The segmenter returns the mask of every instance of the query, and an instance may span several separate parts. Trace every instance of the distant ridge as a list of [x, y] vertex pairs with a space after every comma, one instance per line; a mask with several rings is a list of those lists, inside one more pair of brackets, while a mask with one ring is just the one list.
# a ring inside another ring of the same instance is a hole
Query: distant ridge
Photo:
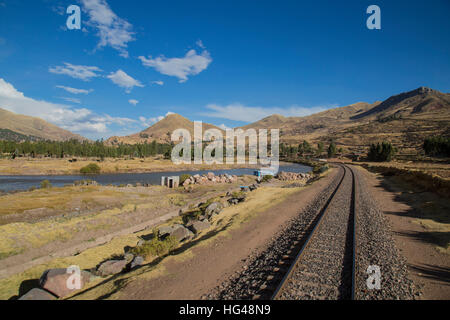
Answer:
[[384, 101], [376, 107], [369, 110], [361, 114], [355, 115], [350, 119], [359, 119], [371, 116], [372, 115], [385, 115], [391, 114], [394, 112], [401, 112], [403, 115], [417, 113], [430, 112], [442, 109], [449, 108], [450, 104], [450, 96], [433, 89], [425, 87], [420, 87], [414, 90], [393, 96]]
[[[339, 107], [303, 117], [287, 117], [275, 114], [241, 127], [243, 129], [280, 129], [280, 138], [282, 143], [293, 144], [298, 144], [305, 140], [313, 143], [334, 141], [341, 147], [356, 151], [366, 147], [371, 143], [388, 140], [400, 147], [417, 149], [422, 146], [424, 138], [435, 135], [450, 136], [450, 94], [425, 87], [420, 87], [414, 90], [394, 95], [383, 101], [377, 101], [373, 103], [359, 102], [343, 107]], [[193, 122], [177, 114], [171, 114], [152, 126], [138, 133], [124, 137], [112, 137], [106, 141], [111, 144], [128, 143], [132, 144], [156, 141], [162, 143], [170, 143], [170, 135], [177, 128], [187, 128], [193, 136]], [[215, 126], [203, 123], [203, 130], [214, 128], [222, 130]]]
[[35, 140], [37, 139], [57, 141], [64, 141], [74, 139], [81, 141], [87, 140], [87, 139], [77, 134], [75, 134], [67, 130], [63, 129], [44, 120], [36, 117], [21, 115], [0, 108], [0, 129], [10, 130], [15, 133], [30, 137]]

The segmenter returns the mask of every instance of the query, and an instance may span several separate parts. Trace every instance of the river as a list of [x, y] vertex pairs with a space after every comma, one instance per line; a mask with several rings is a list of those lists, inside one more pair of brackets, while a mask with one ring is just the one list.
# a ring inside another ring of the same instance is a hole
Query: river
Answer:
[[[126, 173], [93, 175], [88, 176], [78, 175], [64, 175], [20, 176], [0, 176], [0, 191], [8, 192], [15, 191], [22, 191], [27, 190], [33, 187], [39, 187], [43, 180], [49, 180], [53, 186], [59, 187], [67, 185], [72, 185], [75, 181], [87, 179], [94, 180], [103, 185], [118, 185], [125, 184], [146, 183], [154, 185], [160, 185], [162, 176], [179, 176], [183, 174], [195, 175], [196, 174], [204, 174], [208, 172], [212, 172], [217, 175], [226, 173], [232, 175], [253, 175], [255, 169], [245, 168], [239, 169], [215, 170], [193, 171], [152, 172], [148, 173]], [[301, 172], [305, 173], [311, 171], [311, 167], [293, 163], [280, 165], [279, 171], [295, 172], [299, 173]]]

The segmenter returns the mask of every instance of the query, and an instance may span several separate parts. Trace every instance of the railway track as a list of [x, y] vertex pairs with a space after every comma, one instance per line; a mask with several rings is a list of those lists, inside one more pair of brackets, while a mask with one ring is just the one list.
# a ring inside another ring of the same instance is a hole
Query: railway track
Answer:
[[343, 170], [341, 178], [335, 189], [310, 225], [303, 234], [299, 235], [299, 239], [295, 240], [291, 248], [280, 262], [280, 268], [288, 269], [275, 287], [271, 299], [284, 300], [311, 299], [335, 300], [340, 299], [354, 299], [355, 295], [356, 253], [356, 188], [355, 175], [352, 168], [343, 164], [337, 164]]

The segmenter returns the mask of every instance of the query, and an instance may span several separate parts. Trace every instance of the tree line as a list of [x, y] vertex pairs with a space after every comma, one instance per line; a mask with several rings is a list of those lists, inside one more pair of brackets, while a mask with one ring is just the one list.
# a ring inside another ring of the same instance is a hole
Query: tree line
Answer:
[[425, 139], [423, 147], [424, 150], [426, 155], [433, 156], [441, 156], [450, 157], [450, 137], [435, 136]]
[[0, 140], [0, 154], [10, 154], [12, 158], [20, 156], [29, 156], [34, 157], [39, 155], [42, 156], [62, 158], [66, 156], [91, 157], [95, 157], [104, 158], [108, 157], [115, 158], [127, 156], [134, 157], [145, 157], [157, 155], [161, 155], [170, 156], [172, 145], [158, 143], [154, 141], [150, 143], [137, 144], [133, 145], [127, 144], [120, 144], [116, 146], [111, 146], [107, 145], [102, 141], [93, 142], [73, 140], [59, 142], [57, 141], [40, 141], [34, 142], [28, 141], [20, 142]]

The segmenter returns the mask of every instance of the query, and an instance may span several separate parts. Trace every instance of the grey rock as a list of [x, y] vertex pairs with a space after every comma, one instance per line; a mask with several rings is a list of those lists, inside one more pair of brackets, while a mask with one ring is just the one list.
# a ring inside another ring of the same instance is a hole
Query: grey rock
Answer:
[[123, 271], [123, 270], [126, 266], [129, 263], [125, 260], [109, 260], [104, 262], [98, 267], [97, 271], [99, 275], [104, 277], [107, 276], [117, 274]]
[[174, 227], [172, 226], [163, 226], [158, 229], [159, 236], [163, 236], [171, 233], [172, 231], [173, 233]]
[[205, 221], [197, 221], [193, 223], [191, 228], [194, 233], [197, 234], [201, 231], [202, 231], [211, 227], [211, 224], [209, 222]]
[[44, 290], [37, 288], [33, 288], [24, 295], [17, 300], [35, 300], [39, 301], [50, 300], [55, 300], [57, 299], [55, 296], [48, 292]]
[[133, 269], [144, 264], [144, 258], [140, 256], [136, 256], [131, 263], [130, 268]]
[[183, 241], [183, 240], [192, 238], [194, 235], [191, 231], [183, 226], [179, 226], [170, 233], [170, 237], [171, 236], [175, 237], [178, 241]]
[[218, 214], [223, 210], [223, 206], [221, 203], [217, 202], [212, 202], [205, 210], [205, 215], [208, 217], [212, 216], [214, 214]]

